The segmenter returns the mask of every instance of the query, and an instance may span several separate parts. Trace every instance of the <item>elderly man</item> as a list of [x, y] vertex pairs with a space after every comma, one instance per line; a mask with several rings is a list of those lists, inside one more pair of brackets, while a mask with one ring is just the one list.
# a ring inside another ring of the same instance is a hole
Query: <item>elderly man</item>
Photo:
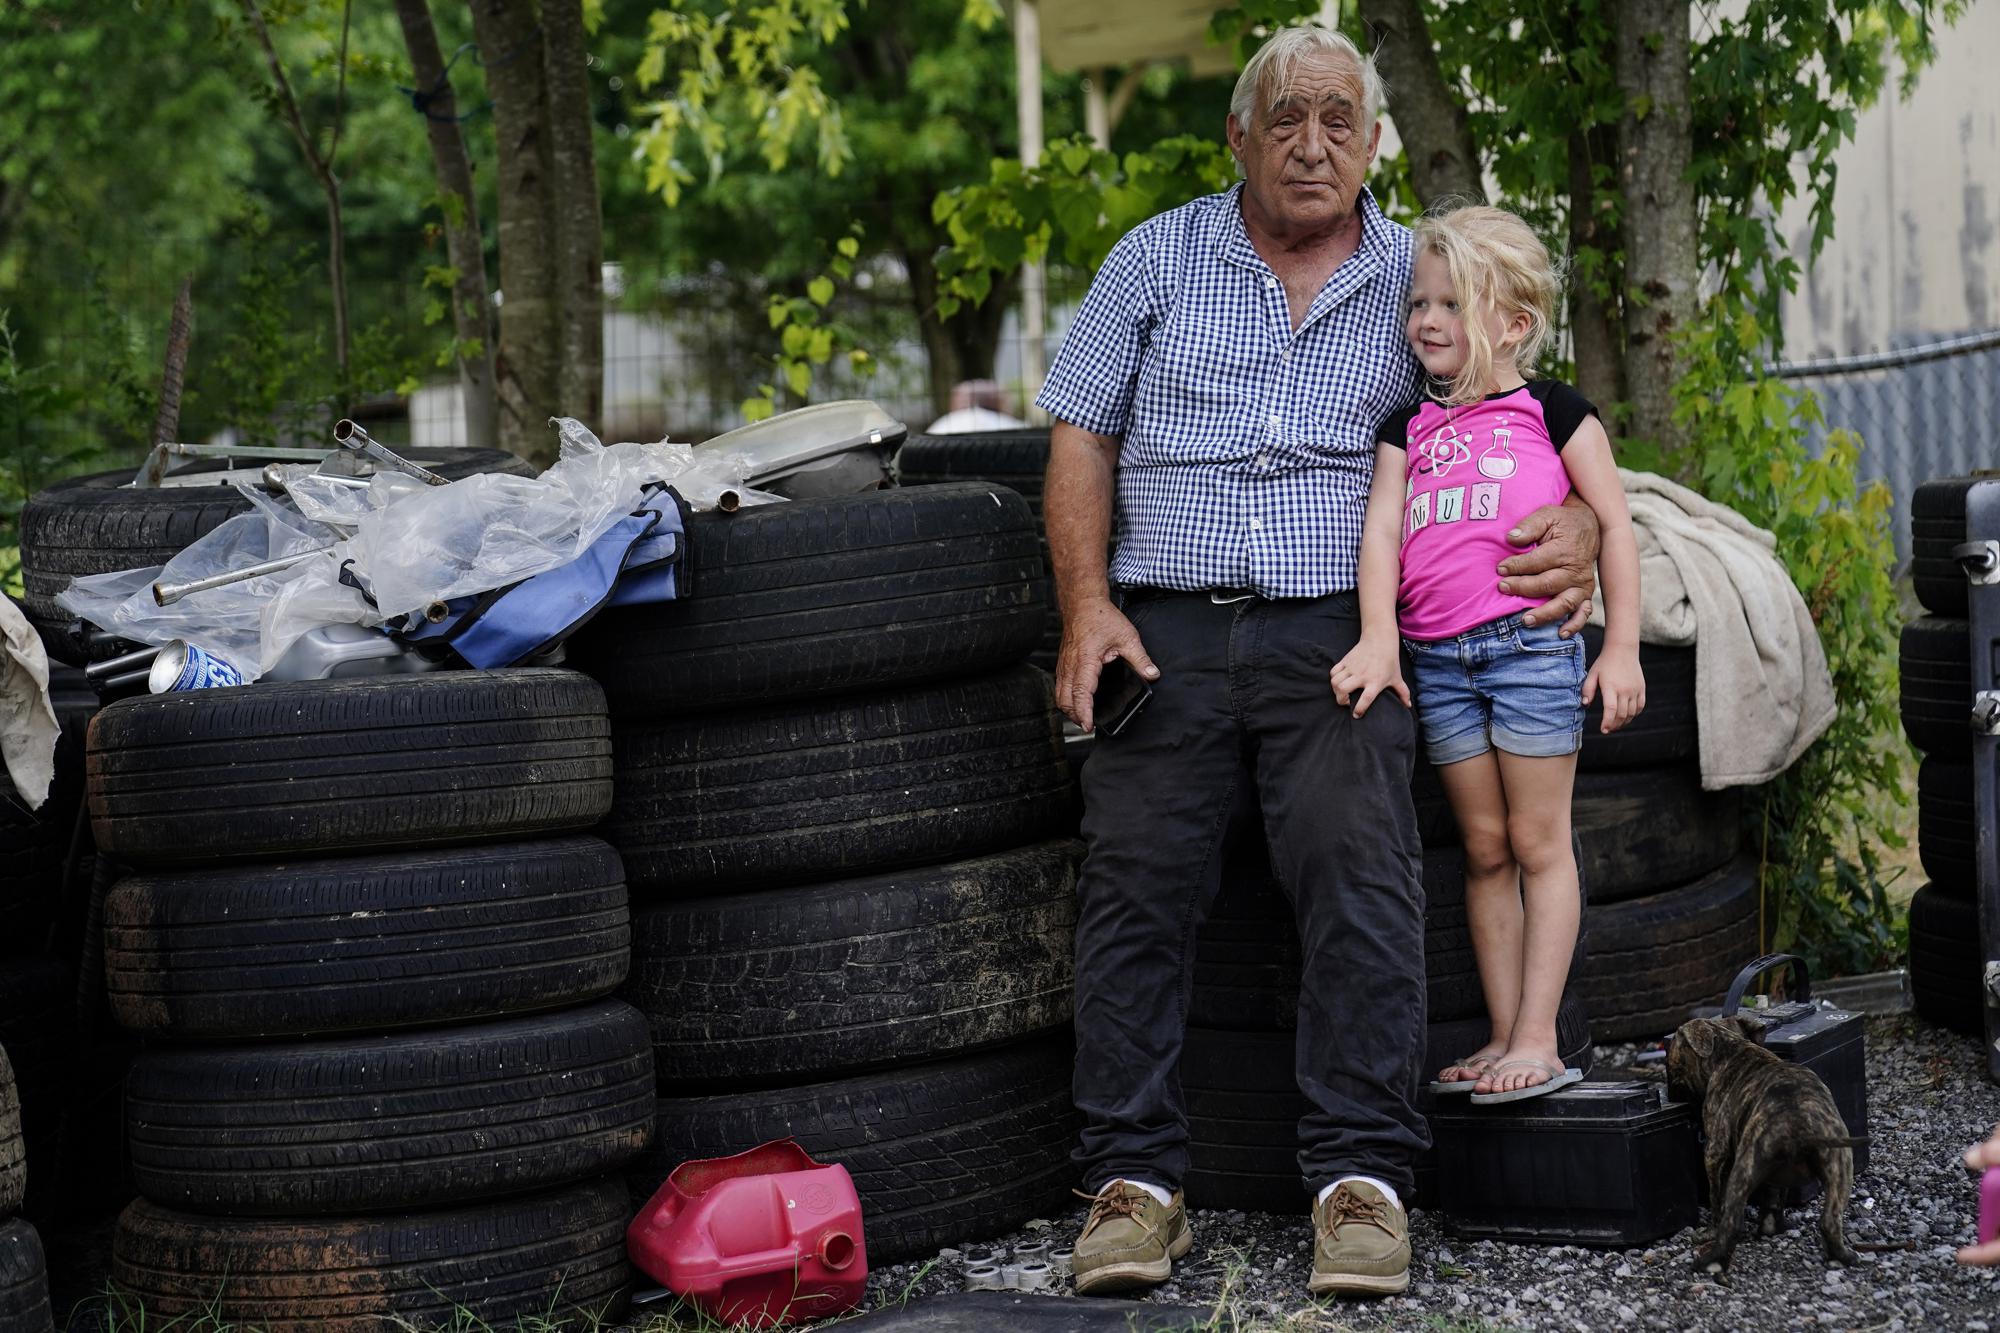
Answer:
[[[1283, 29], [1251, 61], [1236, 86], [1226, 130], [1244, 182], [1150, 220], [1121, 240], [1095, 279], [1038, 400], [1055, 420], [1046, 489], [1047, 529], [1066, 622], [1056, 689], [1063, 711], [1087, 729], [1101, 668], [1121, 658], [1153, 685], [1153, 696], [1117, 735], [1102, 735], [1085, 773], [1084, 861], [1076, 945], [1076, 1100], [1086, 1124], [1075, 1156], [1094, 1201], [1073, 1256], [1078, 1291], [1096, 1294], [1159, 1283], [1192, 1245], [1179, 1185], [1187, 1166], [1187, 1128], [1176, 1071], [1185, 1029], [1195, 932], [1217, 892], [1221, 841], [1239, 785], [1249, 783], [1261, 807], [1274, 874], [1295, 904], [1305, 962], [1298, 1015], [1297, 1079], [1312, 1108], [1300, 1126], [1300, 1167], [1314, 1204], [1313, 1293], [1394, 1293], [1408, 1286], [1407, 1192], [1428, 1131], [1413, 1102], [1425, 1042], [1424, 931], [1418, 836], [1409, 790], [1414, 751], [1412, 715], [1387, 694], [1359, 718], [1334, 704], [1328, 670], [1358, 641], [1357, 562], [1378, 421], [1414, 396], [1421, 374], [1402, 333], [1413, 246], [1408, 230], [1385, 219], [1362, 184], [1378, 143], [1381, 87], [1372, 63], [1335, 31]], [[1556, 599], [1533, 616], [1583, 622], [1596, 530], [1588, 511], [1564, 507], [1531, 516], [1502, 588]], [[1114, 497], [1120, 526], [1115, 566], [1105, 569]]]

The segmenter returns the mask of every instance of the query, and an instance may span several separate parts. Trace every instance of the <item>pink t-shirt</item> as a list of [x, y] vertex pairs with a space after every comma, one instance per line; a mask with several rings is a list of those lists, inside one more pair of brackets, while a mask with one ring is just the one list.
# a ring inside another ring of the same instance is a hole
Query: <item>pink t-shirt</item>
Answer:
[[1399, 623], [1402, 635], [1418, 640], [1442, 640], [1539, 603], [1498, 592], [1497, 564], [1520, 549], [1506, 541], [1506, 533], [1530, 511], [1565, 500], [1572, 489], [1559, 453], [1583, 420], [1597, 410], [1571, 386], [1543, 378], [1472, 403], [1450, 407], [1426, 397], [1384, 420], [1378, 440], [1409, 452], [1402, 542]]

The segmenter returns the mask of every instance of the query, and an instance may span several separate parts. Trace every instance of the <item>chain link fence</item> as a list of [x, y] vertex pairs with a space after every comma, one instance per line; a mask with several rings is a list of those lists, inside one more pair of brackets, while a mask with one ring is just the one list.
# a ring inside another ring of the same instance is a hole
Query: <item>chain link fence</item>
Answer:
[[1824, 419], [1816, 444], [1831, 430], [1848, 429], [1861, 437], [1860, 478], [1886, 482], [1894, 498], [1894, 532], [1899, 568], [1906, 566], [1910, 555], [1909, 504], [1916, 487], [1929, 479], [2000, 467], [2000, 437], [1990, 433], [2000, 421], [2000, 329], [1991, 329], [1877, 353], [1780, 363], [1768, 371], [1817, 397]]

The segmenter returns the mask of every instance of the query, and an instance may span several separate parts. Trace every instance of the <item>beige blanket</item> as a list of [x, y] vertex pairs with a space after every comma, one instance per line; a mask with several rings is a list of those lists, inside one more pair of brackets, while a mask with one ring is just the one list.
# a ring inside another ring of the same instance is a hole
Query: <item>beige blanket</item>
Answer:
[[[1635, 528], [1641, 568], [1641, 640], [1674, 645], [1697, 644], [1696, 695], [1702, 786], [1709, 790], [1767, 782], [1793, 764], [1835, 719], [1836, 701], [1825, 655], [1806, 605], [1775, 553], [1775, 538], [1737, 513], [1661, 476], [1620, 469]], [[1591, 614], [1594, 622], [1604, 623], [1601, 592]]]
[[55, 747], [59, 728], [48, 693], [49, 663], [40, 637], [11, 598], [0, 596], [0, 753], [16, 793], [28, 809], [36, 809], [45, 801], [53, 775]]

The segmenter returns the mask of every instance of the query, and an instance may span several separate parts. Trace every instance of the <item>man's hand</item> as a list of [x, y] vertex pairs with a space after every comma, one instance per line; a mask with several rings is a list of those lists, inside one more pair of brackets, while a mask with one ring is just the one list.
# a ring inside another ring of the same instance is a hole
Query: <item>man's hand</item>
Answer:
[[1578, 501], [1536, 509], [1506, 536], [1511, 544], [1533, 548], [1508, 558], [1498, 566], [1500, 593], [1548, 601], [1522, 614], [1525, 623], [1533, 626], [1561, 621], [1560, 636], [1567, 638], [1581, 630], [1587, 620], [1596, 581], [1595, 564], [1600, 545], [1600, 532], [1596, 514], [1586, 505]]
[[1129, 619], [1106, 598], [1096, 598], [1078, 607], [1063, 605], [1064, 628], [1056, 678], [1056, 700], [1062, 712], [1087, 732], [1094, 728], [1094, 695], [1103, 666], [1122, 656], [1146, 681], [1156, 681], [1161, 673], [1145, 651], [1137, 631]]

